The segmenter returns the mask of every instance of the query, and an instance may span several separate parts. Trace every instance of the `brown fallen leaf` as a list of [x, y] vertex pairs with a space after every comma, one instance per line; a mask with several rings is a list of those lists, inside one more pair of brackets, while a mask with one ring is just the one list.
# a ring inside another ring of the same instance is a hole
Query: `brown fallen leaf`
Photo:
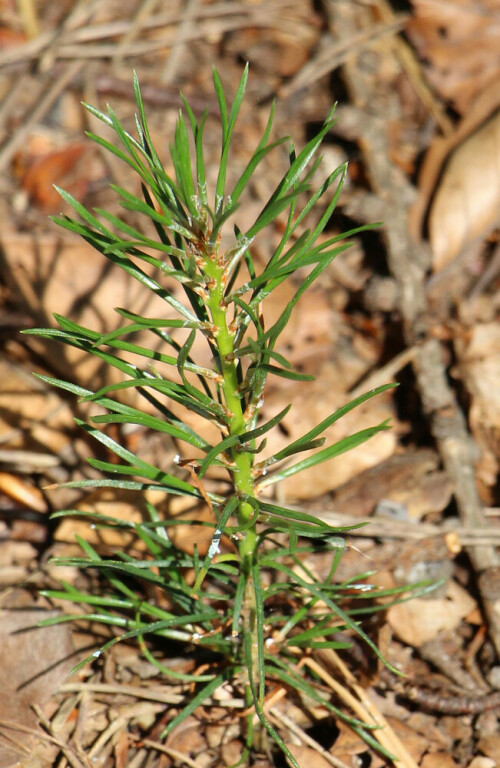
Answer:
[[478, 741], [477, 746], [478, 751], [482, 752], [484, 756], [478, 756], [469, 764], [468, 768], [496, 768], [500, 763], [500, 734], [492, 733], [484, 736]]
[[424, 235], [424, 223], [428, 216], [430, 205], [442, 176], [445, 164], [459, 146], [463, 144], [484, 125], [500, 109], [500, 92], [495, 82], [493, 86], [480, 93], [455, 129], [452, 135], [436, 136], [425, 154], [419, 174], [418, 185], [418, 195], [409, 213], [408, 225], [412, 236], [417, 240], [421, 240]]
[[[61, 234], [57, 231], [32, 235], [4, 229], [0, 238], [6, 278], [12, 291], [38, 324], [45, 327], [54, 323], [51, 319], [54, 312], [70, 317], [72, 320], [99, 332], [107, 332], [123, 324], [123, 320], [114, 312], [114, 307], [124, 306], [154, 317], [165, 316], [165, 303], [159, 298], [150, 294], [144, 299], [143, 288], [121, 269], [112, 269], [102, 255], [81, 239]], [[29, 342], [39, 353], [47, 355], [51, 365], [63, 376], [84, 386], [98, 387], [103, 381], [103, 367], [99, 360], [85, 352], [51, 342], [46, 343], [34, 337], [29, 337]]]
[[457, 764], [449, 753], [447, 753], [440, 751], [442, 752], [429, 753], [423, 757], [421, 768], [456, 768]]
[[[339, 387], [339, 378], [336, 374], [336, 369], [326, 364], [317, 380], [306, 384], [296, 383], [289, 388], [272, 391], [265, 401], [264, 418], [271, 418], [292, 401], [293, 407], [281, 423], [282, 430], [273, 430], [267, 434], [268, 440], [263, 457], [271, 455], [309, 431], [326, 417], [349, 401], [349, 395]], [[278, 487], [288, 501], [315, 498], [331, 491], [349, 480], [360, 472], [372, 467], [392, 455], [396, 447], [397, 440], [394, 428], [377, 434], [365, 443], [348, 452], [345, 456], [336, 457], [282, 481]], [[366, 402], [337, 421], [324, 432], [325, 447], [369, 426], [374, 426], [388, 419], [396, 427], [391, 394], [385, 393]], [[313, 452], [306, 452], [299, 457], [304, 458]]]
[[259, 31], [257, 36], [254, 29], [250, 27], [240, 30], [236, 30], [228, 42], [228, 52], [238, 56], [244, 55], [254, 71], [265, 66], [267, 73], [284, 78], [290, 78], [307, 62], [312, 48], [317, 42], [317, 34], [320, 20], [311, 14], [305, 23], [300, 26], [298, 18], [295, 22], [295, 28], [292, 32], [276, 28]]
[[[237, 764], [243, 753], [243, 745], [239, 739], [232, 739], [232, 740], [221, 745], [221, 755], [224, 766], [229, 766]], [[266, 768], [264, 765], [262, 768]]]
[[[42, 156], [31, 159], [22, 178], [22, 187], [27, 193], [31, 202], [45, 212], [57, 212], [61, 206], [61, 199], [59, 193], [55, 190], [53, 185], [61, 182], [74, 167], [88, 149], [87, 145], [80, 143], [76, 143], [59, 150], [54, 150]], [[86, 184], [81, 178], [76, 189], [73, 183], [69, 191], [81, 197], [85, 192]]]
[[23, 505], [29, 509], [42, 513], [47, 512], [47, 504], [42, 495], [39, 489], [25, 482], [18, 476], [10, 473], [0, 472], [0, 492]]
[[409, 519], [420, 519], [428, 513], [442, 511], [449, 503], [452, 491], [451, 483], [445, 472], [439, 470], [439, 456], [431, 449], [422, 449], [398, 454], [354, 476], [351, 480], [336, 488], [331, 503], [336, 512], [349, 514], [361, 517], [371, 515], [381, 501], [386, 500], [396, 502], [406, 508]]
[[339, 732], [334, 743], [329, 750], [330, 754], [337, 759], [342, 760], [348, 765], [354, 763], [354, 757], [367, 751], [367, 745], [358, 734], [353, 731], [350, 727], [338, 720], [335, 725]]
[[25, 33], [21, 31], [12, 29], [6, 26], [2, 25], [0, 27], [0, 49], [5, 50], [8, 48], [13, 48], [26, 42], [27, 38]]
[[474, 599], [461, 587], [455, 581], [449, 581], [444, 597], [436, 599], [415, 598], [408, 602], [390, 607], [387, 612], [387, 619], [390, 626], [397, 637], [409, 645], [417, 647], [434, 638], [443, 630], [453, 630], [476, 606]]
[[[142, 494], [129, 490], [100, 488], [86, 494], [82, 501], [74, 506], [80, 511], [97, 513], [122, 521], [137, 523], [146, 518], [145, 500]], [[100, 544], [110, 548], [118, 547], [124, 549], [137, 539], [134, 534], [120, 531], [92, 528], [87, 520], [69, 516], [63, 518], [55, 533], [55, 540], [62, 543], [74, 543], [76, 535], [79, 535], [94, 546]]]
[[[33, 604], [28, 592], [19, 589], [7, 593], [9, 600], [3, 599], [0, 610], [0, 721], [8, 721], [25, 726], [35, 726], [36, 718], [32, 705], [44, 703], [65, 679], [74, 663], [70, 628], [65, 624], [42, 628], [36, 626], [41, 619], [55, 617], [58, 611], [44, 611]], [[0, 726], [0, 768], [7, 768], [16, 764], [24, 753], [24, 745], [29, 742], [31, 736], [21, 731], [7, 730]]]
[[200, 727], [200, 722], [194, 717], [189, 717], [174, 729], [166, 742], [166, 746], [179, 752], [191, 756], [195, 756], [207, 750], [207, 744], [202, 730]]
[[500, 112], [498, 112], [459, 146], [455, 150], [445, 166], [441, 181], [437, 189], [429, 214], [429, 237], [433, 254], [433, 272], [440, 271], [474, 242], [488, 234], [498, 223], [500, 214]]
[[293, 756], [300, 765], [307, 766], [309, 768], [330, 768], [331, 765], [329, 761], [315, 750], [310, 747], [288, 743], [287, 746]]

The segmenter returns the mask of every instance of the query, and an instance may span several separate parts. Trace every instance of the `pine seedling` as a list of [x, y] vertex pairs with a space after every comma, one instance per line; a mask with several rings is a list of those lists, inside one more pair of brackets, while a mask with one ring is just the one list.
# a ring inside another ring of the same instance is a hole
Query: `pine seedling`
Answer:
[[[43, 380], [101, 408], [82, 428], [116, 457], [113, 461], [88, 459], [100, 478], [66, 484], [80, 489], [102, 487], [185, 496], [210, 507], [212, 539], [205, 556], [176, 547], [171, 529], [179, 521], [165, 518], [148, 502], [148, 518], [139, 523], [124, 522], [92, 512], [86, 515], [94, 527], [134, 533], [143, 549], [105, 553], [79, 537], [83, 556], [56, 560], [61, 564], [97, 569], [104, 585], [97, 595], [81, 591], [68, 583], [45, 594], [85, 605], [87, 620], [113, 626], [114, 636], [95, 656], [122, 640], [136, 638], [143, 653], [167, 678], [186, 683], [186, 701], [164, 730], [166, 735], [225, 685], [244, 700], [246, 754], [251, 750], [258, 722], [283, 750], [292, 766], [299, 766], [265, 712], [266, 694], [278, 685], [350, 722], [353, 728], [370, 739], [364, 724], [337, 709], [314, 679], [297, 663], [304, 651], [345, 648], [345, 631], [357, 634], [378, 657], [378, 648], [364, 631], [359, 618], [367, 609], [352, 609], [343, 598], [349, 585], [335, 583], [334, 574], [345, 545], [344, 529], [333, 528], [315, 517], [282, 506], [261, 495], [263, 490], [360, 445], [388, 425], [371, 425], [333, 444], [325, 445], [324, 431], [351, 410], [393, 385], [382, 386], [354, 399], [277, 453], [266, 454], [266, 435], [280, 424], [291, 406], [265, 422], [259, 418], [269, 375], [307, 382], [275, 348], [301, 295], [326, 271], [334, 258], [349, 246], [349, 238], [364, 227], [337, 236], [321, 237], [334, 211], [346, 172], [345, 164], [330, 173], [318, 187], [311, 186], [319, 165], [318, 151], [334, 120], [332, 111], [315, 137], [298, 153], [286, 138], [270, 142], [273, 109], [261, 139], [236, 183], [228, 190], [231, 139], [249, 75], [246, 68], [229, 109], [219, 75], [214, 71], [214, 84], [220, 112], [221, 150], [214, 191], [207, 188], [204, 149], [205, 114], [198, 120], [185, 99], [169, 149], [174, 173], [168, 176], [151, 140], [137, 76], [133, 79], [137, 109], [135, 135], [126, 131], [110, 107], [106, 113], [85, 104], [88, 111], [117, 135], [117, 145], [91, 133], [90, 138], [129, 166], [141, 178], [142, 198], [112, 184], [123, 208], [149, 224], [142, 228], [99, 208], [92, 212], [62, 189], [60, 194], [78, 217], [57, 216], [58, 225], [81, 236], [115, 266], [165, 303], [165, 317], [145, 317], [129, 307], [116, 310], [123, 322], [117, 330], [103, 335], [56, 314], [58, 329], [34, 329], [28, 332], [84, 350], [120, 372], [122, 380], [94, 391], [43, 375]], [[234, 222], [243, 194], [268, 152], [288, 143], [289, 166], [251, 226], [242, 232]], [[110, 425], [136, 425], [169, 437], [179, 445], [178, 467], [168, 473], [113, 440], [106, 428]], [[181, 643], [206, 661], [200, 674], [181, 674], [168, 667], [167, 650]], [[294, 281], [295, 292], [276, 321], [266, 329], [261, 307], [284, 280]], [[283, 233], [266, 264], [259, 269], [251, 245], [279, 219]], [[306, 555], [318, 549], [332, 551], [331, 573], [322, 584], [308, 568]], [[212, 363], [207, 367], [193, 357], [196, 337], [200, 336], [208, 346]], [[186, 298], [182, 302], [166, 287], [166, 278], [178, 282]], [[120, 395], [132, 387], [143, 410]], [[218, 431], [218, 441], [208, 440], [202, 428], [205, 423]], [[163, 597], [157, 603], [145, 597], [148, 585]], [[151, 337], [151, 346], [136, 341], [138, 331]], [[197, 416], [196, 429], [182, 416], [188, 412]], [[54, 516], [85, 515], [74, 510], [63, 510]], [[218, 492], [222, 472], [227, 482], [227, 492]], [[57, 619], [82, 621], [82, 612]], [[358, 599], [372, 598], [373, 592], [358, 592]], [[216, 470], [218, 486], [210, 480]]]

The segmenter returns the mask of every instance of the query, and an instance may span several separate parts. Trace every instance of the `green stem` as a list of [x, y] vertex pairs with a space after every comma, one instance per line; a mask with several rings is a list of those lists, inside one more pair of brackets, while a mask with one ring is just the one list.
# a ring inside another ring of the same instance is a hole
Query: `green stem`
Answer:
[[[213, 324], [216, 326], [216, 342], [220, 358], [221, 373], [223, 380], [222, 389], [226, 406], [231, 415], [229, 429], [231, 435], [243, 435], [247, 428], [238, 387], [237, 362], [235, 356], [234, 335], [228, 327], [226, 314], [228, 309], [224, 304], [224, 267], [211, 259], [205, 263], [205, 273], [211, 282], [209, 290], [208, 306]], [[235, 465], [233, 478], [235, 489], [243, 495], [254, 496], [254, 483], [252, 473], [252, 457], [250, 453], [233, 450], [231, 455]], [[240, 524], [244, 525], [250, 520], [253, 514], [253, 506], [243, 501], [239, 506], [238, 515]], [[253, 530], [252, 545], [246, 552], [254, 552], [256, 538]]]
[[[218, 263], [216, 258], [206, 258], [204, 272], [210, 280], [208, 306], [212, 321], [216, 328], [216, 342], [220, 358], [221, 373], [223, 378], [222, 389], [226, 406], [230, 413], [229, 431], [231, 435], [243, 435], [247, 428], [240, 394], [238, 390], [237, 360], [235, 356], [235, 335], [230, 331], [227, 321], [227, 308], [224, 303], [224, 265]], [[246, 581], [242, 610], [243, 632], [252, 634], [252, 656], [257, 645], [255, 622], [255, 593], [252, 576], [252, 565], [257, 545], [257, 533], [254, 524], [244, 530], [238, 545], [241, 565]], [[252, 472], [253, 464], [253, 457], [251, 453], [232, 450], [232, 459], [234, 463], [233, 478], [234, 488], [239, 494], [254, 498], [255, 492]], [[240, 525], [246, 526], [254, 514], [254, 508], [248, 502], [242, 501], [238, 507], [238, 520]]]

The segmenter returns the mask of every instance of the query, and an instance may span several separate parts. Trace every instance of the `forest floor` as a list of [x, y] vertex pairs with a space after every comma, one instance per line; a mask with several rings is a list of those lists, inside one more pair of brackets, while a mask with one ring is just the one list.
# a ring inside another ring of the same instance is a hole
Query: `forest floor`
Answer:
[[[69, 210], [52, 186], [58, 184], [87, 205], [119, 211], [108, 184], [128, 185], [127, 168], [85, 138], [84, 130], [97, 131], [97, 123], [80, 104], [110, 105], [133, 131], [132, 71], [138, 72], [156, 146], [167, 157], [183, 92], [198, 116], [207, 107], [208, 165], [217, 169], [219, 137], [212, 69], [216, 67], [229, 94], [234, 92], [246, 61], [250, 63], [249, 86], [235, 134], [234, 173], [259, 141], [273, 100], [277, 101], [273, 136], [289, 135], [299, 148], [314, 134], [336, 101], [338, 118], [322, 149], [327, 172], [349, 160], [347, 181], [329, 226], [329, 236], [372, 221], [383, 225], [358, 236], [299, 304], [279, 348], [298, 369], [317, 378], [313, 384], [270, 384], [264, 411], [269, 417], [293, 402], [282, 428], [293, 440], [355, 395], [392, 380], [401, 386], [367, 403], [328, 433], [334, 439], [390, 418], [392, 429], [334, 461], [283, 483], [280, 499], [336, 525], [370, 522], [352, 537], [337, 576], [344, 580], [372, 570], [371, 583], [389, 586], [442, 578], [440, 589], [377, 614], [364, 628], [406, 678], [393, 677], [360, 646], [345, 654], [344, 686], [364, 695], [404, 753], [396, 764], [402, 768], [492, 768], [500, 765], [500, 502], [498, 477], [500, 461], [500, 248], [497, 241], [500, 194], [500, 0], [245, 0], [211, 1], [67, 0], [18, 3], [6, 0], [0, 4], [0, 610], [0, 767], [228, 766], [242, 753], [240, 719], [229, 716], [219, 700], [197, 710], [163, 743], [158, 737], [186, 688], [163, 680], [133, 645], [120, 645], [68, 678], [75, 661], [103, 642], [95, 627], [61, 625], [22, 632], [57, 608], [38, 596], [40, 588], [83, 579], [75, 569], [54, 569], [49, 558], [75, 552], [75, 533], [101, 545], [97, 532], [78, 519], [49, 520], [50, 513], [63, 508], [92, 509], [124, 519], [135, 519], [141, 505], [133, 493], [87, 492], [50, 486], [91, 475], [84, 460], [98, 451], [73, 423], [78, 404], [32, 377], [33, 370], [97, 389], [107, 374], [86, 356], [19, 334], [22, 329], [53, 324], [54, 311], [105, 333], [118, 324], [113, 306], [136, 307], [135, 289], [84, 242], [58, 229], [49, 216]], [[273, 706], [274, 723], [301, 767], [374, 768], [391, 764], [341, 722], [286, 696]], [[241, 229], [257, 214], [286, 165], [286, 152], [276, 153], [253, 185], [238, 222]], [[168, 468], [178, 447], [141, 431], [121, 437]], [[263, 741], [251, 763], [260, 768], [284, 765], [284, 758]], [[190, 672], [194, 660], [179, 655], [164, 660], [171, 668]], [[277, 292], [271, 316], [289, 301], [293, 286]], [[268, 243], [256, 241], [256, 258], [266, 260]], [[328, 670], [328, 660], [318, 653], [314, 661]]]

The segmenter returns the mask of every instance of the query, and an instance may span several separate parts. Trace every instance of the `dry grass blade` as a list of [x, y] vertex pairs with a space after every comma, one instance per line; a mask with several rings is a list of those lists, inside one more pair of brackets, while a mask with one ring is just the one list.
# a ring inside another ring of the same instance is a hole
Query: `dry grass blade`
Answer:
[[119, 716], [112, 721], [109, 725], [98, 737], [92, 746], [88, 753], [89, 758], [94, 762], [101, 760], [106, 757], [103, 753], [105, 747], [108, 742], [122, 732], [127, 728], [128, 720], [125, 716]]
[[204, 768], [205, 762], [201, 763], [192, 759], [188, 756], [178, 751], [158, 742], [144, 738], [141, 743], [151, 748], [172, 758], [181, 765], [186, 765], [190, 768]]
[[60, 686], [59, 690], [63, 692], [89, 692], [105, 694], [125, 695], [140, 699], [144, 699], [165, 704], [174, 705], [182, 703], [184, 697], [180, 694], [165, 693], [138, 686], [117, 685], [101, 683], [67, 683]]
[[[377, 739], [381, 746], [395, 757], [399, 768], [419, 768], [386, 720], [384, 716], [369, 697], [367, 693], [356, 681], [354, 677], [336, 653], [330, 649], [323, 651], [316, 651], [317, 657], [337, 674], [339, 670], [344, 678], [345, 684], [339, 682], [327, 672], [323, 666], [313, 659], [304, 659], [303, 664], [310, 667], [336, 694], [354, 713], [362, 721], [371, 726], [380, 726], [372, 732], [373, 737]], [[349, 688], [357, 695], [352, 694]]]

